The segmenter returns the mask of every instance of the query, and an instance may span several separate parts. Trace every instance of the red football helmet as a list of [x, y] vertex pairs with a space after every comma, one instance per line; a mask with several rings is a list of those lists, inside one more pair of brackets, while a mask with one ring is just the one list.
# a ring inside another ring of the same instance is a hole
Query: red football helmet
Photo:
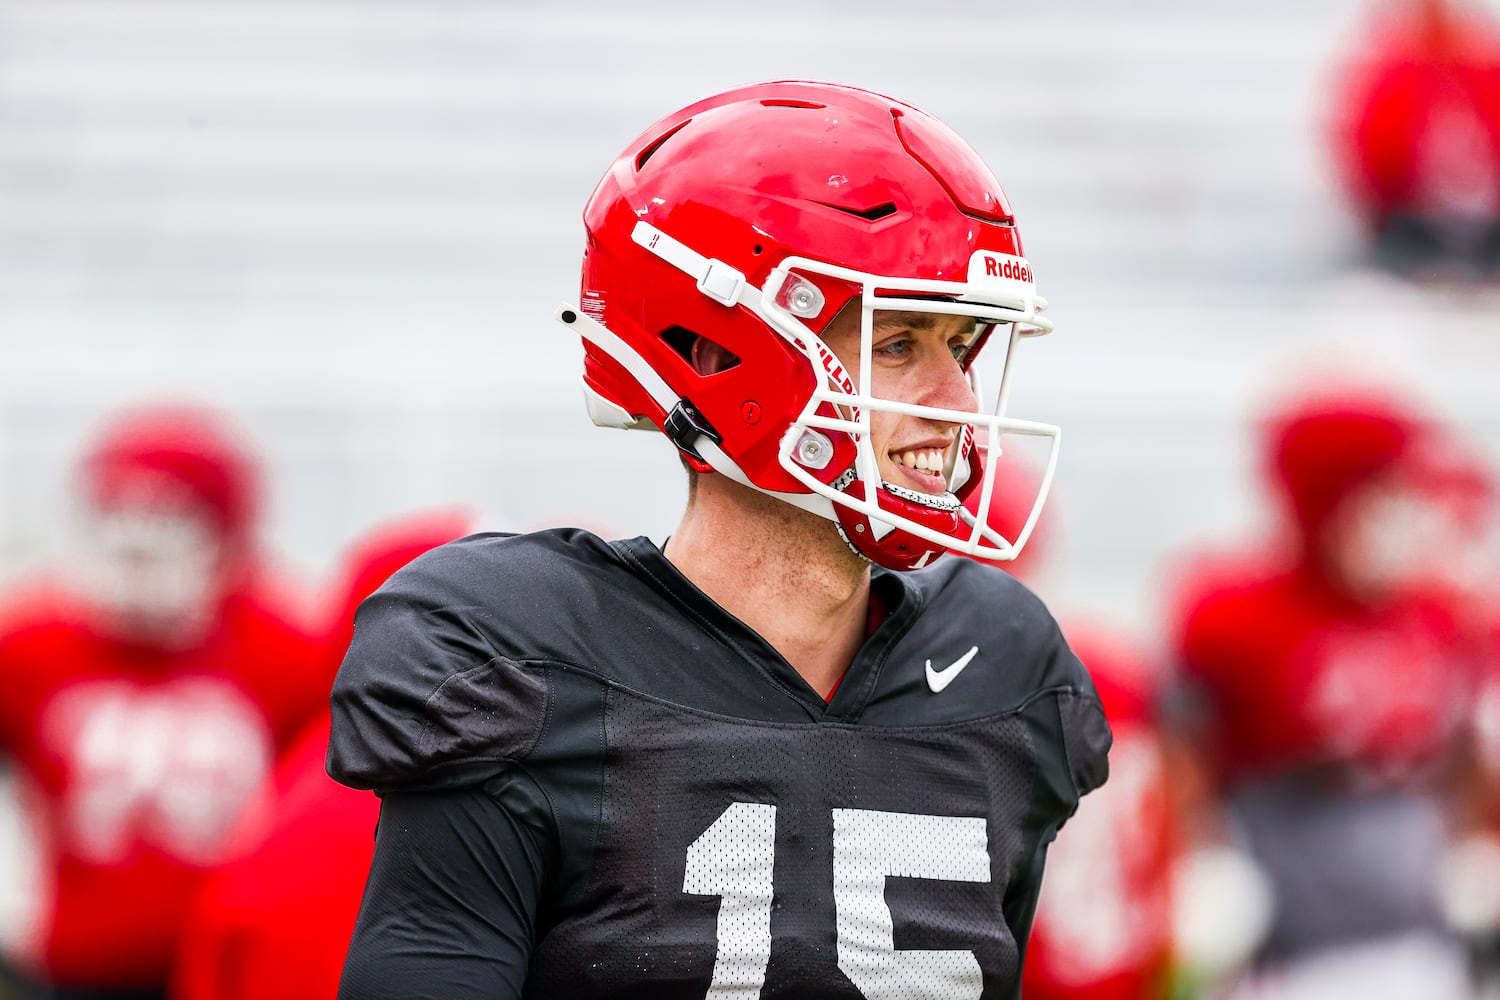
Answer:
[[[1009, 560], [1019, 552], [1040, 510], [1055, 465], [1058, 427], [1006, 417], [1006, 402], [1017, 341], [1050, 329], [1001, 186], [973, 149], [945, 124], [908, 104], [862, 89], [826, 83], [784, 81], [748, 86], [708, 98], [661, 119], [630, 144], [602, 179], [583, 212], [588, 237], [582, 268], [581, 307], [562, 306], [556, 316], [580, 332], [585, 346], [584, 386], [591, 418], [601, 426], [662, 430], [699, 471], [714, 471], [836, 522], [856, 552], [895, 570], [922, 566], [948, 548], [987, 560]], [[992, 410], [968, 413], [873, 397], [857, 388], [871, 386], [872, 324], [877, 309], [975, 317], [980, 326], [962, 361], [981, 400], [974, 360], [996, 329], [1007, 347]], [[965, 425], [944, 459], [949, 493], [934, 496], [883, 483], [869, 439], [872, 409]], [[978, 509], [988, 509], [1001, 436], [1017, 432], [1051, 439], [1045, 475], [1025, 525], [1013, 539], [1004, 538], [963, 507], [963, 498], [978, 492]], [[819, 337], [833, 318], [851, 302], [863, 312], [860, 357], [838, 358]], [[704, 374], [692, 361], [692, 345], [702, 336], [733, 356], [728, 366]]]
[[260, 464], [227, 416], [207, 407], [154, 403], [133, 408], [116, 415], [87, 451], [78, 468], [79, 520], [70, 580], [90, 606], [93, 624], [116, 637], [161, 648], [186, 647], [202, 642], [216, 621], [222, 601], [242, 583], [254, 560], [255, 532], [261, 484]]

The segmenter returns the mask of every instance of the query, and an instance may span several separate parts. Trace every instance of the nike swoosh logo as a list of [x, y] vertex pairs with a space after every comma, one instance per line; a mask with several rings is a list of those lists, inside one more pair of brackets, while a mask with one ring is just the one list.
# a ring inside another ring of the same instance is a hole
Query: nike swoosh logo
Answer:
[[960, 658], [942, 670], [934, 670], [930, 659], [926, 661], [926, 679], [931, 690], [935, 693], [943, 691], [973, 659], [979, 651], [977, 644]]

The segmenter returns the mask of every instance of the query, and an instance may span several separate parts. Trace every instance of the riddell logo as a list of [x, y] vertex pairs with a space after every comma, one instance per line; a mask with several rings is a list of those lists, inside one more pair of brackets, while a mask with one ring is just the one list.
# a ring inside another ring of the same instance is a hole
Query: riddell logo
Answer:
[[1022, 258], [1006, 255], [995, 255], [980, 251], [974, 255], [982, 260], [983, 276], [991, 278], [1001, 278], [1029, 283], [1034, 281], [1033, 274], [1027, 262]]

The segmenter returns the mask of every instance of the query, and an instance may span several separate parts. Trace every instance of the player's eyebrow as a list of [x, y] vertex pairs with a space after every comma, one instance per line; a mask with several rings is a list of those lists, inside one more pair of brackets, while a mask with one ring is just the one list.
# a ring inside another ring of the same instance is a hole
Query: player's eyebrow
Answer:
[[874, 325], [878, 327], [899, 327], [920, 330], [930, 329], [935, 324], [936, 318], [933, 314], [918, 312], [895, 312], [883, 311], [876, 314]]
[[[907, 329], [915, 331], [925, 331], [934, 328], [940, 318], [934, 313], [901, 311], [891, 312], [883, 311], [877, 313], [873, 325], [875, 330]], [[966, 336], [973, 331], [978, 322], [971, 319], [968, 328], [962, 333]]]

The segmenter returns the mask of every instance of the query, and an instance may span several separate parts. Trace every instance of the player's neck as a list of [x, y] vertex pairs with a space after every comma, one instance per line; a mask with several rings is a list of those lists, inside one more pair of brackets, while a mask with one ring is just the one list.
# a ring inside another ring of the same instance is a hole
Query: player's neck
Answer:
[[667, 558], [703, 592], [766, 639], [820, 695], [826, 696], [840, 680], [863, 640], [867, 621], [870, 576], [868, 565], [848, 549], [831, 522], [714, 475], [706, 475], [666, 547]]

